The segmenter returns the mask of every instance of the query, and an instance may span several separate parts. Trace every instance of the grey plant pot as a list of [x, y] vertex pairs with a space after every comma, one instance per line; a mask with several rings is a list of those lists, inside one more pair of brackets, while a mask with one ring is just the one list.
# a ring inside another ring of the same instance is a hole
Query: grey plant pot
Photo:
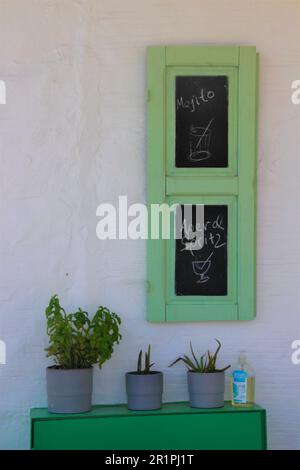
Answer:
[[126, 373], [126, 389], [128, 401], [128, 410], [151, 410], [160, 409], [162, 405], [163, 381], [163, 373], [154, 371], [149, 374], [138, 374], [134, 372], [130, 372]]
[[225, 378], [225, 372], [205, 373], [200, 373], [188, 371], [187, 374], [189, 395], [190, 397], [190, 406], [196, 408], [219, 408], [224, 406]]
[[92, 367], [84, 369], [60, 369], [53, 367], [47, 367], [47, 383], [48, 405], [48, 411], [52, 413], [81, 413], [89, 411], [92, 406], [93, 369]]

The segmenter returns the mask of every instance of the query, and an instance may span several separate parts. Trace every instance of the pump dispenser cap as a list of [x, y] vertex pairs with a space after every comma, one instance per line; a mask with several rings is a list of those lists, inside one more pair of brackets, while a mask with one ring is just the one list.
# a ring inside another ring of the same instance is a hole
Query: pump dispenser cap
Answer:
[[246, 356], [245, 351], [240, 351], [239, 358], [239, 363], [241, 366], [245, 366], [247, 362], [247, 360]]

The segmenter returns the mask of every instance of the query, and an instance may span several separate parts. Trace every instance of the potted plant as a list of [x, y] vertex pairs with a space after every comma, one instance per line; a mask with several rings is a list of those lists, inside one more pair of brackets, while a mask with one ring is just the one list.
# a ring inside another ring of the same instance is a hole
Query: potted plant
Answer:
[[128, 400], [128, 409], [133, 410], [152, 410], [161, 408], [162, 404], [163, 382], [163, 373], [156, 371], [150, 371], [154, 364], [150, 361], [151, 348], [149, 344], [148, 351], [144, 353], [145, 361], [144, 368], [142, 364], [143, 350], [139, 352], [136, 371], [126, 373], [126, 389]]
[[209, 350], [198, 359], [195, 354], [191, 342], [190, 346], [192, 357], [185, 355], [176, 359], [169, 367], [181, 361], [185, 364], [188, 369], [187, 376], [190, 401], [191, 407], [198, 408], [218, 408], [224, 406], [225, 376], [225, 371], [231, 366], [229, 365], [221, 369], [217, 369], [216, 366], [217, 357], [221, 347], [221, 343], [217, 340], [218, 346], [214, 354], [211, 354]]
[[99, 306], [93, 318], [89, 318], [87, 313], [80, 308], [74, 313], [67, 314], [60, 304], [58, 296], [54, 295], [50, 300], [49, 304], [45, 311], [47, 322], [47, 331], [49, 338], [49, 346], [46, 350], [47, 356], [54, 358], [55, 365], [47, 368], [47, 379], [48, 411], [55, 413], [79, 413], [89, 411], [91, 407], [93, 372], [93, 365], [97, 363], [100, 367], [112, 356], [114, 343], [118, 344], [120, 339], [119, 326], [121, 322], [120, 317], [105, 307]]

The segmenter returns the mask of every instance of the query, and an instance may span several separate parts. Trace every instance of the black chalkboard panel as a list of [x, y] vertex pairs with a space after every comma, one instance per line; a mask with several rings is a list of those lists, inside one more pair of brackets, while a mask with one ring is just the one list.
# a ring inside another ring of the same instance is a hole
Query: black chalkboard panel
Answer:
[[175, 147], [176, 161], [176, 167], [180, 168], [197, 167], [228, 167], [228, 77], [224, 76], [176, 76], [175, 110], [176, 118], [176, 143]]
[[[183, 206], [179, 207], [176, 214], [177, 220], [181, 220], [181, 238], [176, 239], [175, 276], [175, 291], [176, 295], [218, 296], [227, 295], [227, 263], [228, 221], [228, 207], [225, 205], [204, 205], [204, 225], [196, 223], [196, 206], [192, 205], [192, 218], [189, 224], [186, 223], [187, 219]], [[194, 244], [191, 244], [190, 228], [195, 232], [193, 240]], [[198, 239], [200, 242], [198, 245], [201, 249], [196, 250]]]

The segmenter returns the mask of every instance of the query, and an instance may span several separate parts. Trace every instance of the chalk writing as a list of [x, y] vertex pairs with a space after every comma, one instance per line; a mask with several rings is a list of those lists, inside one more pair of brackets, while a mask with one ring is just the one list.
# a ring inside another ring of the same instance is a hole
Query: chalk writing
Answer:
[[193, 95], [192, 97], [188, 99], [184, 99], [183, 96], [178, 97], [176, 101], [176, 104], [177, 110], [184, 109], [186, 109], [192, 113], [196, 111], [197, 107], [201, 106], [206, 103], [207, 103], [215, 97], [215, 94], [213, 90], [210, 90], [206, 91], [205, 89], [201, 88], [200, 93], [198, 96]]
[[202, 260], [192, 261], [192, 265], [194, 273], [198, 276], [200, 276], [200, 277], [197, 281], [197, 283], [202, 283], [206, 282], [211, 278], [207, 275], [206, 277], [206, 274], [209, 270], [211, 267], [211, 257], [213, 256], [214, 252], [212, 252], [206, 260]]
[[197, 127], [191, 126], [189, 136], [190, 136], [189, 141], [189, 152], [188, 159], [191, 161], [198, 161], [206, 159], [211, 157], [210, 147], [211, 139], [212, 132], [210, 128], [214, 118], [212, 118], [206, 127]]

